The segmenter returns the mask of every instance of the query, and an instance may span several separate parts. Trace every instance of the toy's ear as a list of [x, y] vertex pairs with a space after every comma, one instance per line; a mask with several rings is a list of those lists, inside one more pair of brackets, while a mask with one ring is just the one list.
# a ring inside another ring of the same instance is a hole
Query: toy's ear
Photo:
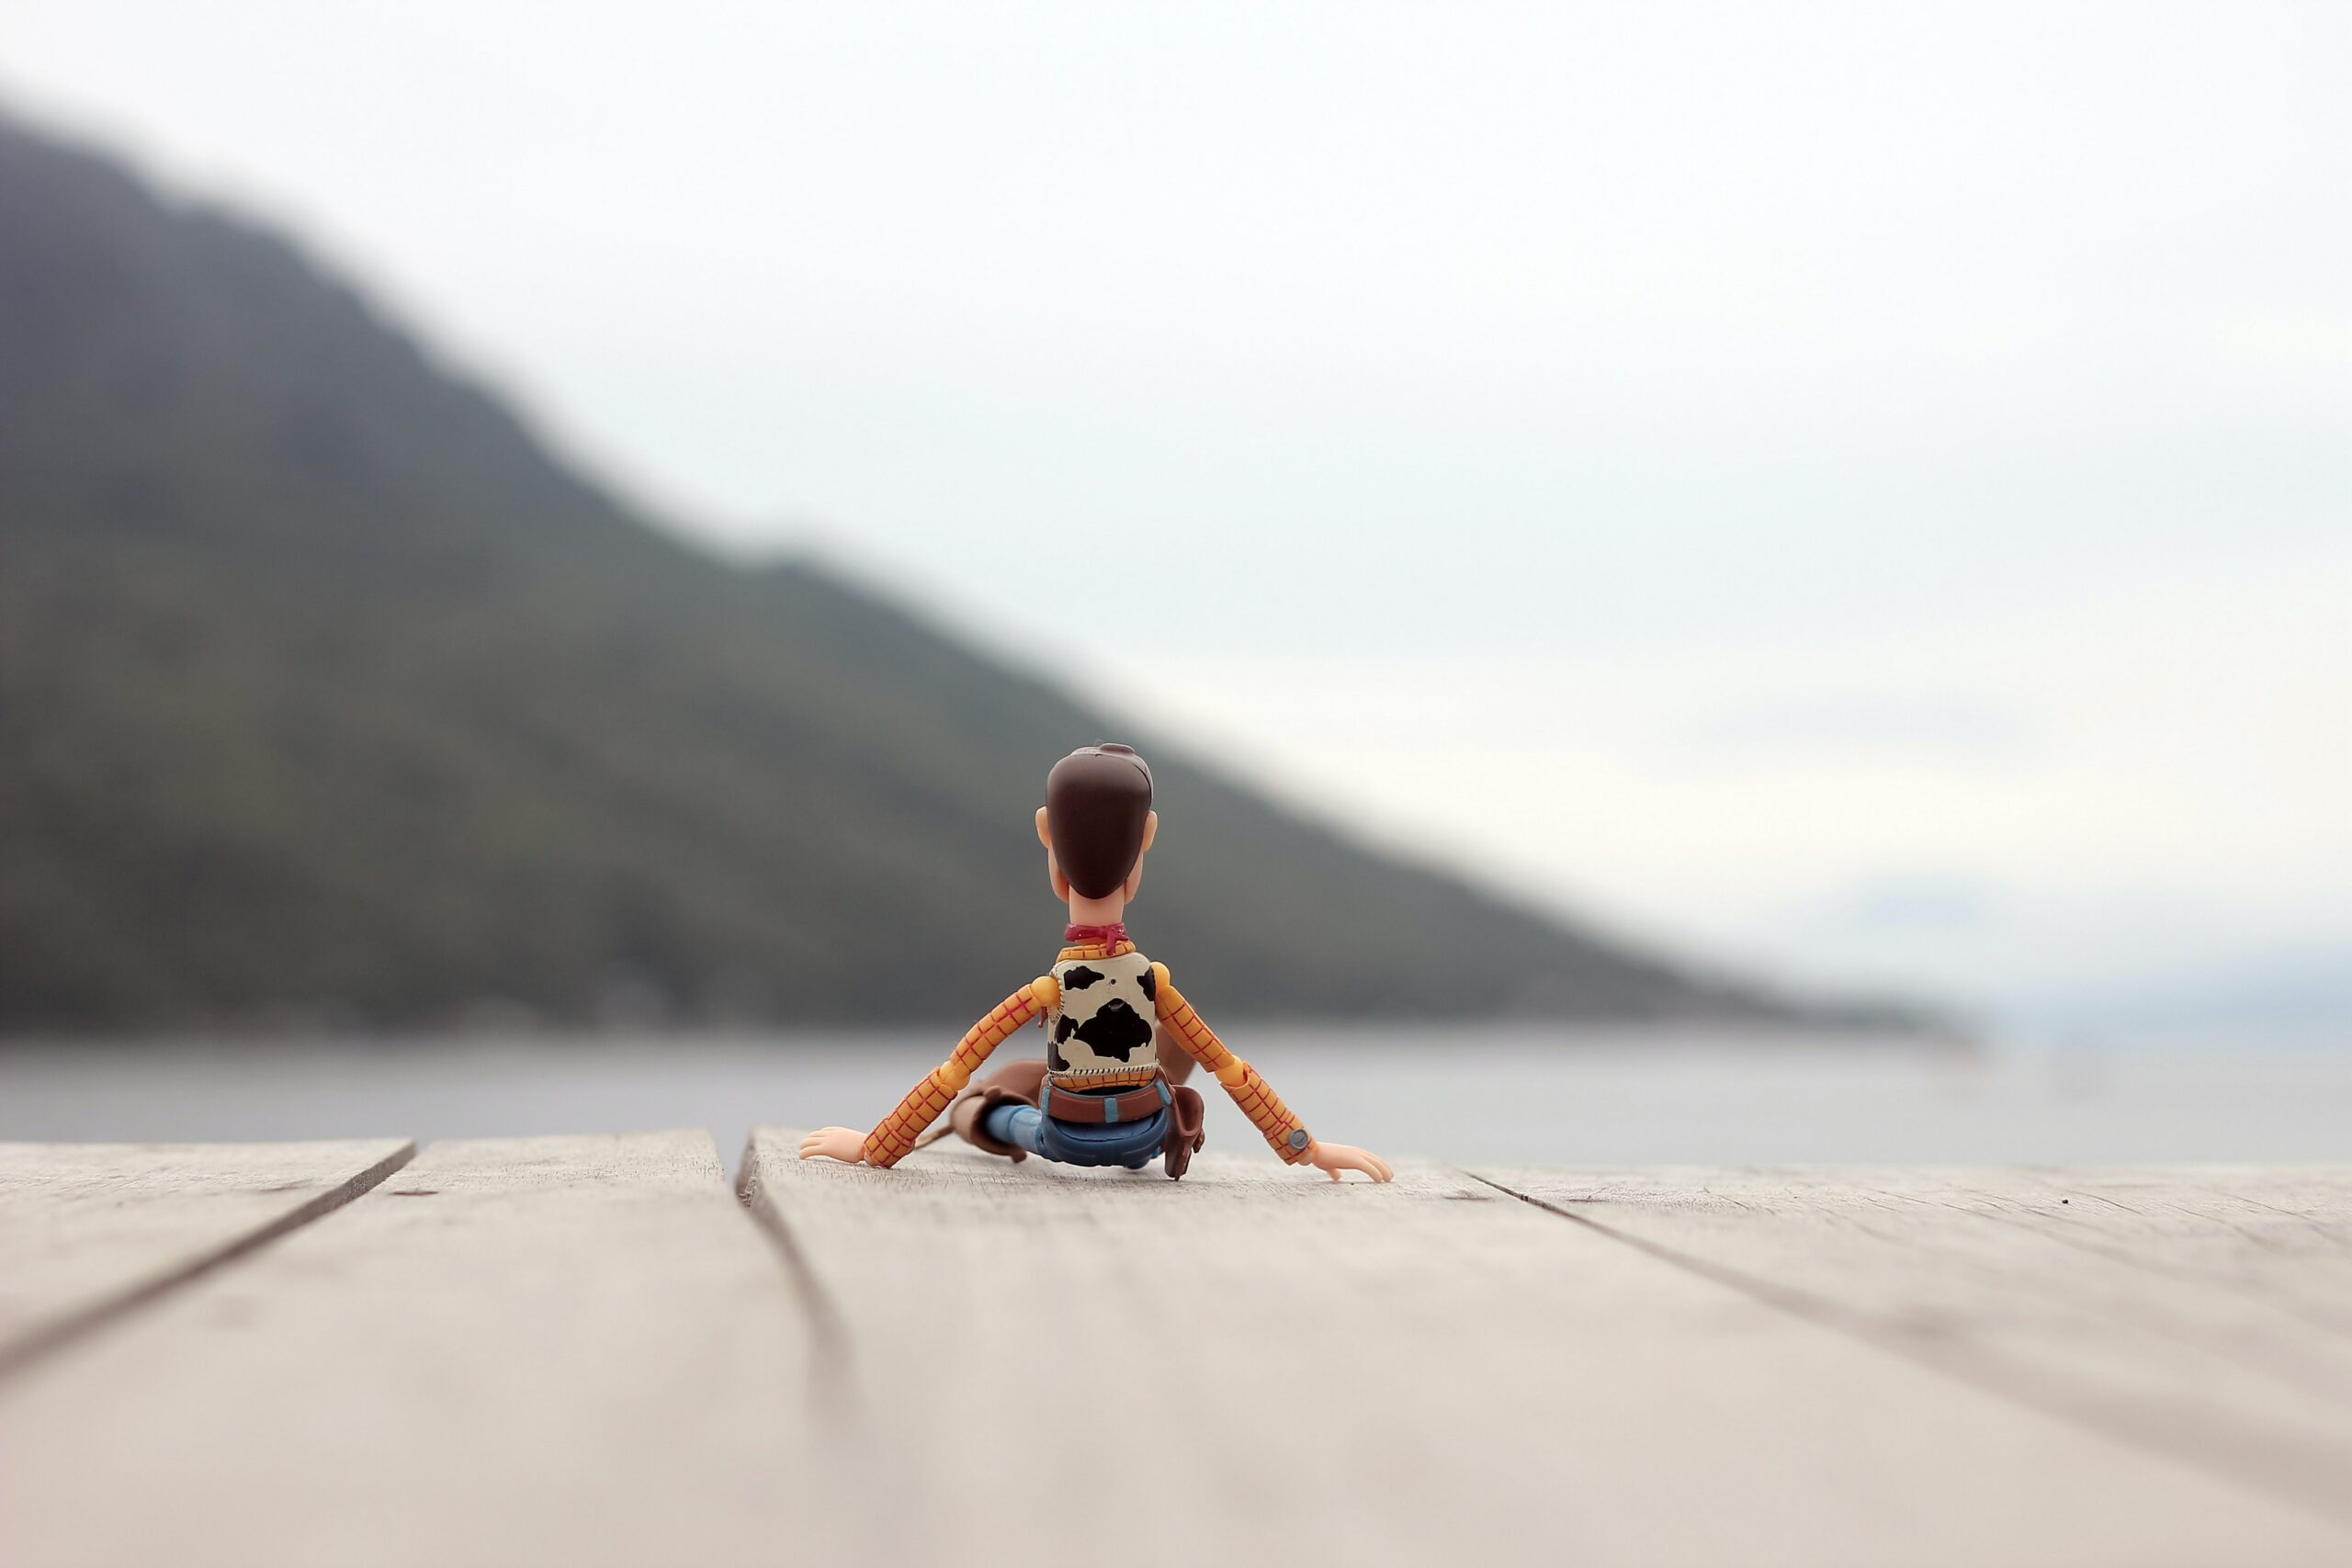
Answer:
[[1123, 886], [1122, 892], [1125, 898], [1131, 901], [1139, 895], [1145, 854], [1150, 848], [1157, 833], [1158, 818], [1156, 812], [1148, 812], [1141, 843], [1137, 851], [1135, 862]]
[[1071, 893], [1052, 849], [1047, 807], [1040, 807], [1035, 815], [1035, 824], [1038, 839], [1047, 852], [1047, 864], [1049, 884], [1056, 897], [1066, 901]]
[[[1148, 811], [1143, 836], [1138, 853], [1148, 851], [1152, 846], [1156, 837], [1159, 819], [1156, 811]], [[1042, 833], [1044, 816], [1041, 807], [1040, 819]]]

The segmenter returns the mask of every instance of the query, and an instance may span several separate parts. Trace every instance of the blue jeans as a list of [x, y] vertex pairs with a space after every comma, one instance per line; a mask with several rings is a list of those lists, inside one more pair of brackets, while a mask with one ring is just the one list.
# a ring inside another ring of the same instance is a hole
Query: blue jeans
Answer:
[[1001, 1142], [1057, 1162], [1086, 1166], [1120, 1166], [1138, 1170], [1160, 1153], [1168, 1118], [1166, 1110], [1156, 1110], [1135, 1121], [1105, 1124], [1067, 1122], [1049, 1117], [1034, 1106], [1001, 1103], [989, 1111], [982, 1124], [986, 1134]]

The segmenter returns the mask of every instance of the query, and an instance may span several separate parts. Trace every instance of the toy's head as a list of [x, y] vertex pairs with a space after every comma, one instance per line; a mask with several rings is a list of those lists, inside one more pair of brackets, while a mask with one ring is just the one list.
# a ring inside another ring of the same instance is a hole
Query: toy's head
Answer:
[[1128, 746], [1107, 742], [1074, 750], [1053, 768], [1047, 782], [1046, 805], [1035, 814], [1037, 834], [1049, 852], [1049, 874], [1057, 897], [1132, 900], [1140, 886], [1142, 858], [1156, 836], [1157, 816], [1152, 809], [1153, 785], [1149, 766]]

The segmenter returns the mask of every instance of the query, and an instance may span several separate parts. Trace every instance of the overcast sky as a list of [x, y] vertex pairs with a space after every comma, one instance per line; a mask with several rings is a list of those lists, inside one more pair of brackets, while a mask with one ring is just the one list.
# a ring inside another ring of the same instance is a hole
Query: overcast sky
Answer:
[[22, 114], [120, 147], [171, 183], [283, 222], [422, 326], [447, 359], [517, 395], [556, 443], [687, 532], [753, 555], [809, 545], [1132, 717], [1358, 829], [1602, 923], [1790, 976], [1923, 984], [2036, 1024], [2210, 1005], [2247, 1029], [2298, 1010], [2352, 1017], [2352, 6], [944, 6], [0, 4], [0, 89]]

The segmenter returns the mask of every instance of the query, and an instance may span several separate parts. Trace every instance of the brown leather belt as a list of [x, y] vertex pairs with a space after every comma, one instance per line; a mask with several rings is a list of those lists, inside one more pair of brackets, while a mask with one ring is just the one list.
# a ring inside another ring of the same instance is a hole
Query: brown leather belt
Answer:
[[1055, 1120], [1080, 1124], [1112, 1124], [1136, 1122], [1163, 1108], [1170, 1102], [1164, 1078], [1155, 1077], [1151, 1082], [1117, 1095], [1089, 1094], [1046, 1081], [1041, 1088], [1041, 1108]]

